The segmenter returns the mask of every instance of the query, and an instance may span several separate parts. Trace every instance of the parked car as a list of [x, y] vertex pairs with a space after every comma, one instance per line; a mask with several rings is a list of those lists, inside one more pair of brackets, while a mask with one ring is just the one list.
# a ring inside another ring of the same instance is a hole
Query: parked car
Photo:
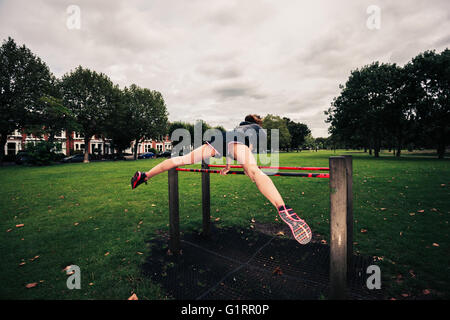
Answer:
[[171, 157], [171, 151], [163, 151], [165, 152], [161, 152], [156, 155], [157, 158], [161, 157], [165, 157], [166, 158]]
[[16, 164], [25, 164], [30, 162], [31, 160], [31, 158], [27, 151], [19, 151], [16, 155], [16, 156], [15, 160]]
[[[61, 162], [65, 163], [69, 163], [82, 162], [84, 161], [84, 154], [77, 154], [75, 155], [69, 156], [62, 159]], [[88, 157], [89, 161], [92, 160], [92, 155], [91, 157], [90, 153]]]
[[147, 159], [154, 158], [155, 156], [155, 154], [151, 152], [149, 152], [142, 154], [138, 155], [138, 159]]

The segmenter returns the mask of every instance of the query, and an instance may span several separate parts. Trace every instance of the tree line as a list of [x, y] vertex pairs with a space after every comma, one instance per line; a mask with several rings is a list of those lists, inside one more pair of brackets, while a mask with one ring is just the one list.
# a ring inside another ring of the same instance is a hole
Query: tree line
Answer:
[[347, 148], [363, 148], [378, 157], [382, 148], [394, 150], [396, 155], [400, 157], [402, 149], [432, 148], [437, 150], [438, 158], [444, 158], [446, 148], [449, 144], [450, 128], [450, 50], [446, 49], [440, 53], [433, 51], [427, 51], [418, 55], [402, 67], [395, 64], [375, 62], [371, 64], [352, 71], [345, 85], [340, 85], [340, 95], [334, 99], [330, 107], [325, 113], [328, 117], [326, 122], [331, 124], [329, 131], [332, 144], [343, 146]]
[[[326, 140], [325, 138], [320, 138], [314, 139], [311, 134], [311, 131], [306, 124], [295, 122], [288, 118], [275, 115], [269, 114], [263, 117], [263, 122], [262, 127], [267, 130], [268, 138], [267, 142], [270, 147], [271, 143], [270, 139], [271, 135], [271, 130], [275, 129], [279, 130], [279, 146], [280, 150], [290, 151], [293, 150], [300, 150], [306, 147], [312, 149], [317, 148], [325, 148], [327, 144], [322, 142]], [[171, 123], [170, 122], [168, 132], [170, 136], [175, 130], [180, 128], [188, 130], [192, 138], [194, 135], [194, 128], [195, 124], [179, 121], [175, 122]], [[201, 122], [202, 130], [202, 135], [209, 129], [217, 129], [223, 132], [227, 131], [221, 126], [214, 127], [201, 120], [197, 120]], [[192, 147], [194, 142], [191, 138]], [[176, 145], [176, 141], [172, 144]]]
[[52, 149], [55, 135], [63, 130], [77, 132], [84, 136], [85, 150], [84, 161], [88, 162], [88, 147], [91, 137], [95, 135], [111, 138], [111, 147], [121, 151], [129, 147], [134, 140], [135, 144], [134, 154], [136, 158], [138, 144], [144, 140], [155, 139], [167, 133], [168, 121], [168, 114], [164, 99], [160, 92], [140, 87], [134, 84], [123, 89], [114, 84], [107, 75], [80, 66], [64, 75], [59, 79], [54, 76], [47, 65], [24, 45], [18, 46], [12, 38], [7, 38], [0, 48], [0, 161], [3, 161], [5, 144], [8, 136], [17, 130], [38, 136], [48, 134], [47, 146]]

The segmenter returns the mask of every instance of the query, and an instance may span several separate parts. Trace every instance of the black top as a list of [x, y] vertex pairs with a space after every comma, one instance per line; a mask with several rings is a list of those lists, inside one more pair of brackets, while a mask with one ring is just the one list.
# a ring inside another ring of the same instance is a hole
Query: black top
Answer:
[[[261, 148], [260, 143], [261, 142], [267, 141], [267, 137], [266, 133], [261, 126], [253, 122], [243, 121], [232, 131], [238, 135], [236, 136], [241, 136], [241, 140], [243, 136], [245, 143], [245, 145], [250, 146], [250, 143], [253, 142], [253, 148], [252, 152], [261, 152]], [[266, 139], [260, 139], [260, 135], [264, 135]]]

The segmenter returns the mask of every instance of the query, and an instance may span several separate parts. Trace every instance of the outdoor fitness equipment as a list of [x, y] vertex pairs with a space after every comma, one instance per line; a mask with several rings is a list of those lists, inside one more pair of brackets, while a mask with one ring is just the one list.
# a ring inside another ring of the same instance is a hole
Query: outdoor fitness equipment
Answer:
[[[330, 189], [330, 278], [330, 299], [345, 299], [347, 295], [347, 277], [348, 267], [351, 263], [353, 251], [353, 204], [352, 181], [352, 156], [338, 156], [329, 158], [329, 168], [325, 167], [267, 167], [261, 166], [262, 169], [272, 169], [300, 171], [304, 170], [313, 171], [318, 170], [329, 171], [329, 173], [272, 172], [265, 171], [265, 174], [273, 176], [319, 178], [328, 178]], [[201, 173], [202, 187], [203, 235], [210, 236], [210, 173], [220, 173], [220, 170], [212, 170], [208, 167], [226, 167], [222, 165], [210, 165], [206, 162], [202, 162], [202, 169], [176, 168], [168, 170], [169, 208], [169, 249], [174, 254], [179, 254], [180, 248], [179, 209], [178, 172], [196, 172]], [[242, 171], [229, 171], [228, 174], [246, 174]], [[231, 166], [231, 168], [242, 168], [242, 166]]]

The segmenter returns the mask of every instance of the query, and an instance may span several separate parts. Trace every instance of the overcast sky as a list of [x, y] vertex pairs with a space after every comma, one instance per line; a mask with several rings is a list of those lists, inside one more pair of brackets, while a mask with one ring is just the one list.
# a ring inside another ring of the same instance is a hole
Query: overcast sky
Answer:
[[[415, 55], [429, 49], [440, 51], [450, 46], [450, 0], [371, 1], [359, 0], [331, 1], [269, 0], [153, 0], [131, 1], [0, 0], [0, 36], [2, 40], [10, 36], [20, 44], [25, 44], [46, 62], [54, 74], [59, 77], [80, 65], [105, 73], [122, 88], [133, 84], [159, 91], [164, 95], [171, 121], [179, 120], [191, 122], [201, 118], [212, 125], [222, 125], [227, 129], [233, 128], [249, 113], [281, 115], [307, 124], [315, 137], [328, 135], [323, 111], [329, 107], [333, 98], [339, 94], [339, 84], [344, 84], [352, 70], [375, 61], [405, 64]], [[366, 13], [370, 4], [380, 8], [379, 29], [368, 29], [367, 22], [377, 23], [373, 11]], [[80, 29], [74, 24], [76, 12], [66, 10], [72, 4], [80, 8]]]

